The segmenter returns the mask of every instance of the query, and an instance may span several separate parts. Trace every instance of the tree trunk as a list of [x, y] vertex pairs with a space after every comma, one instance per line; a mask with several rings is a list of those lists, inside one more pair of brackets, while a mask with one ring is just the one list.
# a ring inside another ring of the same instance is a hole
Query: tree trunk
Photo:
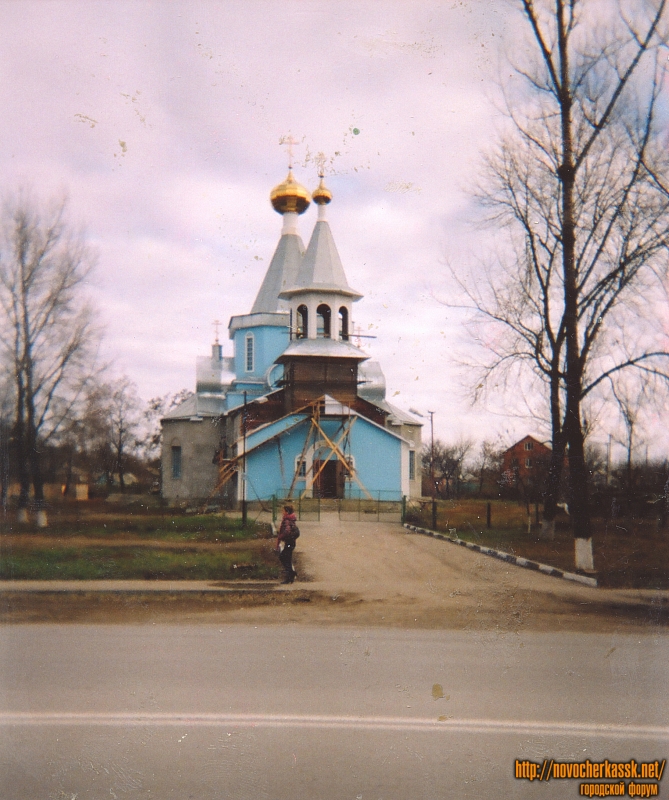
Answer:
[[7, 514], [10, 474], [9, 463], [9, 451], [10, 427], [7, 420], [3, 418], [0, 421], [0, 505], [2, 508], [3, 516]]
[[28, 521], [28, 510], [30, 494], [30, 479], [28, 466], [25, 423], [25, 392], [22, 379], [19, 375], [17, 382], [17, 407], [15, 433], [18, 481], [19, 479], [18, 521], [22, 523]]
[[551, 411], [552, 449], [544, 495], [544, 505], [541, 529], [539, 539], [554, 540], [555, 524], [560, 496], [564, 460], [565, 440], [562, 425], [560, 402], [560, 379], [558, 367], [554, 366], [551, 376]]
[[125, 493], [124, 471], [123, 473], [124, 465], [123, 439], [122, 428], [120, 428], [117, 444], [117, 466], [119, 477], [119, 485], [121, 493]]
[[564, 297], [564, 316], [566, 339], [566, 411], [564, 428], [569, 451], [569, 485], [570, 489], [569, 506], [575, 540], [575, 553], [577, 562], [585, 548], [584, 544], [579, 545], [577, 540], [589, 541], [591, 554], [591, 530], [588, 505], [588, 486], [580, 408], [582, 385], [582, 367], [579, 338], [578, 317], [578, 283], [575, 258], [575, 228], [574, 209], [575, 171], [572, 136], [572, 108], [571, 79], [568, 55], [568, 36], [563, 1], [557, 2], [558, 22], [558, 45], [560, 53], [560, 98], [562, 160], [557, 172], [562, 188], [562, 242]]
[[44, 484], [39, 451], [38, 436], [36, 428], [35, 408], [32, 381], [32, 362], [29, 353], [27, 357], [26, 403], [27, 417], [27, 431], [28, 459], [34, 494], [37, 527], [47, 527], [47, 520], [44, 493]]

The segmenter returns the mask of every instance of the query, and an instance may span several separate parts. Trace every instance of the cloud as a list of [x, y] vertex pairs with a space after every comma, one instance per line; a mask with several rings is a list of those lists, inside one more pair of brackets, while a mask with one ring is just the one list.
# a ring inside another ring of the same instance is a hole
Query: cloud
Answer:
[[[470, 184], [479, 152], [494, 123], [494, 108], [486, 101], [494, 47], [508, 24], [507, 13], [488, 3], [385, 2], [381, 4], [314, 2], [60, 2], [27, 2], [0, 4], [3, 127], [0, 133], [0, 179], [6, 188], [28, 182], [44, 197], [67, 191], [73, 219], [84, 222], [100, 260], [91, 284], [106, 330], [104, 354], [130, 375], [145, 397], [192, 386], [195, 356], [209, 351], [213, 321], [249, 311], [278, 239], [281, 221], [268, 204], [268, 191], [286, 175], [286, 155], [278, 140], [290, 131], [301, 143], [296, 149], [296, 175], [306, 186], [316, 186], [315, 153], [325, 152], [334, 199], [328, 213], [350, 283], [366, 296], [355, 308], [354, 321], [379, 338], [365, 341], [371, 354], [381, 360], [390, 387], [405, 404], [449, 410], [436, 418], [444, 436], [451, 434], [469, 411], [456, 396], [452, 356], [459, 323], [433, 299], [434, 287], [440, 285], [445, 250], [460, 253], [464, 237], [460, 216], [468, 204], [460, 189]], [[316, 217], [313, 208], [299, 221], [307, 242]]]

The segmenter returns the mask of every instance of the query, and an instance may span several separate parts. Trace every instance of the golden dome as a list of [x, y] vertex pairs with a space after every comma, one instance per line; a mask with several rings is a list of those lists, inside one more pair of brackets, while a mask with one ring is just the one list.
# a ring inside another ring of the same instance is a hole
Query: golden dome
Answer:
[[325, 205], [331, 202], [332, 198], [332, 194], [328, 188], [324, 185], [323, 176], [320, 176], [320, 182], [317, 188], [312, 194], [313, 201], [318, 205]]
[[302, 214], [308, 207], [311, 201], [311, 197], [307, 189], [295, 181], [292, 171], [290, 169], [288, 175], [285, 181], [275, 187], [270, 194], [270, 200], [274, 209], [280, 214], [291, 213], [295, 213]]

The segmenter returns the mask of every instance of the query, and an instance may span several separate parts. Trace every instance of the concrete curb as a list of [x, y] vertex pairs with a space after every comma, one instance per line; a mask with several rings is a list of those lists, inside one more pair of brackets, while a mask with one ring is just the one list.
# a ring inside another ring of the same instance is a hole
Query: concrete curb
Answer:
[[547, 565], [487, 547], [479, 545], [448, 535], [404, 523], [404, 528], [414, 532], [454, 543], [518, 566], [539, 571], [547, 575], [579, 583], [596, 588], [598, 584], [596, 578], [581, 575], [569, 572]]

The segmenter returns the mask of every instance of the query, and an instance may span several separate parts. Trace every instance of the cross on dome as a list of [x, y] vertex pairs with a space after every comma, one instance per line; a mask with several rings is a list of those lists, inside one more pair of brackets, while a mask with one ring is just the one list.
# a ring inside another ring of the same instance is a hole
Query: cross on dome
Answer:
[[292, 171], [293, 165], [293, 146], [301, 143], [293, 137], [291, 132], [287, 137], [285, 136], [281, 137], [280, 144], [284, 144], [287, 145], [288, 165], [288, 169]]

